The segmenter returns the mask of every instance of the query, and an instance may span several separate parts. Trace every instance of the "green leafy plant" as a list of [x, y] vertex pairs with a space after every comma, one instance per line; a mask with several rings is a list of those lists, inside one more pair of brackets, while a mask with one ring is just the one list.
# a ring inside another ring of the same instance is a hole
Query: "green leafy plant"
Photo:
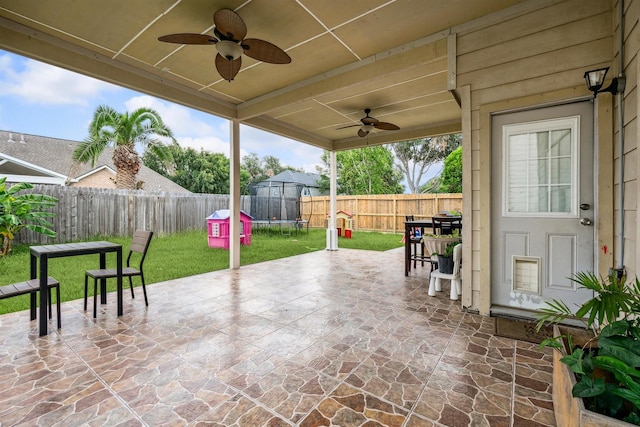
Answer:
[[448, 244], [447, 245], [445, 249], [441, 255], [440, 253], [441, 256], [448, 257], [453, 257], [453, 254], [455, 246], [461, 242], [452, 242]]
[[0, 236], [2, 236], [2, 247], [0, 251], [0, 256], [6, 256], [11, 251], [15, 235], [23, 229], [27, 229], [50, 237], [54, 237], [58, 234], [51, 228], [53, 225], [46, 219], [52, 217], [56, 214], [45, 210], [52, 207], [57, 203], [57, 199], [51, 196], [38, 194], [18, 194], [21, 190], [34, 188], [30, 183], [18, 183], [8, 187], [6, 183], [6, 176], [0, 179]]
[[425, 233], [423, 236], [424, 239], [460, 239], [460, 230], [458, 229], [454, 229], [451, 234], [441, 234]]
[[640, 426], [640, 322], [638, 318], [640, 311], [640, 281], [636, 278], [635, 282], [628, 284], [625, 277], [618, 279], [614, 273], [603, 279], [592, 273], [578, 273], [572, 280], [581, 286], [594, 291], [594, 297], [584, 303], [574, 312], [563, 302], [555, 299], [546, 303], [546, 307], [540, 310], [537, 330], [550, 323], [559, 324], [570, 318], [583, 321], [586, 327], [593, 332], [593, 338], [580, 347], [575, 347], [571, 334], [546, 339], [539, 345], [551, 347], [566, 354], [560, 359], [576, 376], [577, 381], [572, 391], [573, 397], [583, 398], [586, 406], [590, 410], [635, 424]]

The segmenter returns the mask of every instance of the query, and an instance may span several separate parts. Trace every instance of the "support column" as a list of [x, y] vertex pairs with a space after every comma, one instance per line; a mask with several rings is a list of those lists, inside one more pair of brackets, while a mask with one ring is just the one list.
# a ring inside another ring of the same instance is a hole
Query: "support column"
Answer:
[[328, 227], [326, 233], [326, 250], [331, 250], [333, 251], [338, 250], [338, 238], [336, 224], [336, 210], [337, 178], [336, 151], [330, 151], [330, 202]]
[[230, 202], [230, 222], [229, 267], [237, 270], [240, 266], [240, 210], [241, 206], [240, 199], [240, 141], [239, 120], [231, 118], [230, 123]]

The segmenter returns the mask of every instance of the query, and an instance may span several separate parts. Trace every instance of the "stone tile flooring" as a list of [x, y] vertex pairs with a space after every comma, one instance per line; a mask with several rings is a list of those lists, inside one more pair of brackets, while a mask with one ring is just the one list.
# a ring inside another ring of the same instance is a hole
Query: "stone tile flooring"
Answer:
[[324, 251], [149, 285], [150, 306], [145, 309], [141, 291], [133, 301], [125, 291], [125, 316], [116, 317], [115, 294], [99, 310], [97, 321], [83, 311], [81, 299], [63, 304], [62, 329], [55, 332], [55, 315], [47, 337], [38, 338], [37, 321], [30, 322], [28, 311], [0, 316], [0, 426], [23, 426], [321, 426], [555, 426], [551, 396], [551, 353], [538, 351], [534, 344], [493, 336], [493, 319], [464, 312], [457, 301], [449, 301], [447, 288], [435, 297], [427, 296], [428, 268], [419, 268], [404, 277], [402, 251], [377, 252], [340, 249], [335, 252]]

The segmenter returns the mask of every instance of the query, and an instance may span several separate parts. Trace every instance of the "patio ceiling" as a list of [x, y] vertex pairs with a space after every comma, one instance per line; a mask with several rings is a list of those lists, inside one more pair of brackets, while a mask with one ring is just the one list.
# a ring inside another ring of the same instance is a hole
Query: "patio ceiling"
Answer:
[[[449, 37], [452, 28], [515, 5], [524, 0], [364, 0], [347, 2], [340, 0], [129, 0], [125, 1], [83, 0], [0, 0], [0, 48], [226, 118], [236, 118], [245, 124], [324, 148], [338, 150], [460, 131], [460, 109], [453, 91], [455, 87], [455, 45]], [[213, 13], [220, 8], [233, 8], [247, 24], [247, 37], [267, 40], [284, 49], [293, 60], [287, 65], [266, 64], [242, 55], [242, 67], [234, 81], [228, 82], [220, 77], [214, 66], [215, 46], [187, 46], [158, 42], [158, 36], [183, 32], [213, 34]], [[372, 108], [371, 117], [400, 126], [400, 131], [377, 131], [364, 138], [357, 137], [357, 127], [336, 129], [343, 126], [358, 124], [365, 108]]]

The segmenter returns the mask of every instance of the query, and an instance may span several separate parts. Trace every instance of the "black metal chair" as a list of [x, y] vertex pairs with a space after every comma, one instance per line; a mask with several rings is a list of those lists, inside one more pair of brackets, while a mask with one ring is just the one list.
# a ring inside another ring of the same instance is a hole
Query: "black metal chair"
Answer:
[[[425, 262], [429, 263], [432, 271], [437, 267], [437, 263], [432, 258], [430, 254], [425, 254], [425, 246], [423, 241], [422, 230], [418, 227], [413, 227], [410, 232], [409, 241], [411, 248], [411, 253], [410, 258], [413, 262], [413, 267], [416, 268], [418, 260], [423, 267]], [[415, 221], [413, 214], [405, 216], [406, 221]]]
[[[122, 267], [122, 276], [129, 279], [132, 298], [135, 298], [132, 280], [132, 276], [140, 276], [142, 284], [143, 291], [146, 307], [148, 303], [143, 269], [143, 265], [150, 242], [153, 235], [153, 231], [145, 231], [139, 230], [134, 233], [127, 260], [126, 267]], [[85, 276], [84, 310], [87, 311], [88, 282], [88, 278], [92, 277], [94, 281], [93, 310], [93, 317], [97, 317], [97, 302], [98, 288], [97, 284], [99, 279], [117, 278], [117, 270], [115, 269], [108, 269], [86, 270]], [[133, 252], [140, 254], [140, 259], [138, 263], [138, 268], [131, 267], [131, 261]]]
[[461, 230], [462, 226], [462, 217], [432, 216], [432, 222], [433, 234], [442, 235], [449, 235], [453, 234], [454, 230]]
[[[37, 292], [40, 291], [40, 286], [39, 279], [33, 279], [26, 281], [7, 285], [0, 287], [0, 300], [3, 299], [26, 294], [30, 294], [31, 298], [30, 305], [31, 320], [35, 320], [37, 311], [36, 308], [36, 300]], [[47, 281], [49, 309], [49, 319], [52, 319], [52, 303], [51, 292], [52, 288], [56, 288], [57, 328], [61, 329], [61, 314], [60, 285], [58, 281], [52, 277], [48, 276]]]

